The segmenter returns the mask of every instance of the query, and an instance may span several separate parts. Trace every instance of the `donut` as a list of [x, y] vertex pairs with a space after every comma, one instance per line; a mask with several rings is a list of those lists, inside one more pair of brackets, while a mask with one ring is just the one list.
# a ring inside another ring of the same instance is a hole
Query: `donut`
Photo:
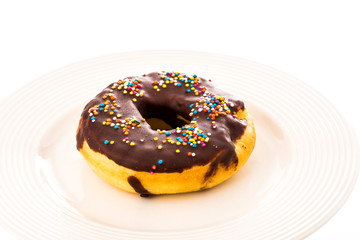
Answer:
[[254, 149], [256, 137], [253, 121], [242, 101], [232, 94], [215, 87], [212, 81], [195, 75], [187, 75], [183, 73], [159, 71], [139, 76], [127, 77], [110, 84], [85, 106], [80, 119], [76, 135], [77, 148], [84, 157], [92, 170], [101, 178], [116, 187], [129, 192], [137, 193], [144, 197], [153, 195], [192, 192], [212, 188], [229, 178], [245, 164]]

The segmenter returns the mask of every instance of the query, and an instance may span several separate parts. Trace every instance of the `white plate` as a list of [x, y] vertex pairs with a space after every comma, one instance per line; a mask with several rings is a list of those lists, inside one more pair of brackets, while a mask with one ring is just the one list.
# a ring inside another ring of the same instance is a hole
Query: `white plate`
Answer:
[[[308, 236], [332, 217], [345, 202], [355, 183], [359, 168], [357, 145], [352, 133], [332, 105], [315, 91], [291, 76], [263, 65], [233, 57], [206, 53], [182, 51], [149, 51], [124, 53], [95, 58], [70, 65], [45, 75], [20, 89], [1, 103], [0, 139], [0, 218], [3, 225], [23, 239], [189, 239], [299, 239]], [[257, 144], [253, 154], [243, 169], [229, 180], [215, 188], [203, 192], [145, 198], [113, 188], [98, 178], [89, 168], [75, 148], [75, 132], [82, 109], [89, 100], [110, 83], [126, 76], [146, 73], [160, 70], [173, 70], [210, 78], [223, 88], [237, 93], [245, 102], [253, 116], [257, 132]]]

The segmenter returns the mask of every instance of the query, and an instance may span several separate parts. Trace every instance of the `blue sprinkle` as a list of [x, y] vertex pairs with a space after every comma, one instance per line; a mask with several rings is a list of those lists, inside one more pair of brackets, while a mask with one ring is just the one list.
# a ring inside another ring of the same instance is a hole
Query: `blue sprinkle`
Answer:
[[211, 111], [212, 110], [208, 110], [209, 114]]
[[166, 72], [166, 74], [169, 74], [169, 72]]
[[195, 109], [194, 114], [197, 114], [197, 110], [196, 111]]
[[104, 144], [108, 145], [106, 144], [109, 144], [109, 142], [110, 141], [106, 140], [105, 139]]
[[179, 83], [176, 85], [180, 87], [180, 86], [183, 84]]
[[114, 129], [119, 129], [119, 126], [115, 125], [117, 126], [114, 126]]
[[195, 144], [191, 145], [195, 148], [198, 146]]
[[163, 160], [158, 160], [158, 163], [161, 164], [163, 163]]
[[190, 92], [192, 90], [189, 89], [185, 92]]
[[99, 111], [103, 111], [105, 109], [103, 108], [99, 108]]
[[116, 110], [112, 111], [115, 113], [118, 111]]
[[186, 136], [186, 133], [183, 133], [183, 136]]
[[166, 132], [167, 137], [168, 136], [172, 134], [168, 131], [169, 132]]
[[96, 118], [93, 116], [90, 118], [93, 120]]
[[196, 118], [193, 118], [193, 121], [196, 121]]
[[193, 84], [190, 84], [190, 87], [193, 87]]
[[192, 104], [188, 107], [191, 108], [195, 105]]
[[198, 77], [196, 76], [198, 75], [193, 75], [194, 78]]
[[207, 117], [206, 119], [209, 120], [211, 118]]
[[171, 79], [169, 78], [165, 78], [166, 81]]
[[186, 79], [181, 79], [182, 82], [186, 81], [184, 80]]
[[100, 104], [100, 107], [104, 107], [106, 105], [104, 104]]

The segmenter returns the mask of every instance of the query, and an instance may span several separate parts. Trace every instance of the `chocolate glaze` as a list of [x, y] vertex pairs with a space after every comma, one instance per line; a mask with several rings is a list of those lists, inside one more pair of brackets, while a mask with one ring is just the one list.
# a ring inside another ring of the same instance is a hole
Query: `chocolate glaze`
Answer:
[[[104, 102], [103, 95], [111, 93], [116, 97], [116, 101], [120, 106], [118, 113], [122, 115], [121, 119], [134, 117], [138, 120], [145, 118], [158, 117], [165, 119], [173, 125], [182, 126], [185, 122], [176, 120], [176, 113], [182, 116], [187, 120], [193, 119], [188, 115], [191, 111], [189, 105], [194, 104], [201, 95], [196, 96], [193, 92], [186, 92], [187, 88], [183, 85], [178, 87], [171, 84], [157, 92], [154, 88], [153, 81], [161, 81], [161, 73], [154, 72], [140, 77], [130, 77], [126, 79], [141, 79], [141, 90], [145, 91], [142, 97], [136, 97], [137, 101], [133, 101], [134, 96], [123, 94], [122, 90], [112, 90], [112, 83], [86, 105], [82, 113], [77, 134], [77, 148], [81, 149], [85, 140], [93, 151], [102, 153], [120, 165], [133, 170], [158, 173], [167, 172], [181, 172], [196, 165], [206, 165], [221, 152], [223, 154], [212, 163], [209, 170], [204, 177], [206, 179], [214, 174], [219, 165], [227, 167], [234, 164], [236, 165], [238, 161], [234, 147], [234, 142], [242, 136], [247, 125], [247, 120], [234, 118], [231, 113], [244, 109], [244, 103], [232, 95], [217, 88], [208, 80], [199, 77], [200, 87], [206, 87], [206, 92], [214, 93], [218, 96], [223, 96], [230, 105], [231, 114], [215, 117], [216, 128], [213, 127], [206, 113], [202, 112], [197, 114], [197, 126], [210, 138], [205, 147], [199, 146], [195, 148], [189, 145], [186, 146], [160, 142], [168, 137], [174, 139], [182, 135], [174, 129], [168, 130], [172, 135], [160, 134], [146, 122], [140, 122], [141, 127], [129, 130], [129, 134], [125, 136], [121, 128], [117, 130], [109, 126], [103, 126], [103, 121], [113, 117], [101, 112], [93, 123], [89, 114], [89, 109]], [[129, 184], [133, 186], [135, 190], [141, 194], [148, 194], [141, 184], [133, 178], [128, 178]], [[123, 141], [126, 136], [136, 145], [131, 146]], [[114, 144], [104, 144], [105, 140], [113, 140]], [[188, 152], [195, 153], [195, 156], [188, 156]], [[162, 145], [162, 150], [157, 149], [158, 145]], [[158, 164], [159, 159], [163, 160], [163, 164]], [[180, 153], [175, 153], [176, 149], [180, 149]], [[159, 141], [153, 141], [156, 136]], [[144, 142], [139, 141], [144, 138]], [[152, 168], [155, 164], [156, 169]]]
[[129, 176], [127, 180], [130, 185], [136, 192], [140, 194], [141, 197], [150, 197], [152, 194], [147, 191], [142, 185], [140, 181], [134, 176]]

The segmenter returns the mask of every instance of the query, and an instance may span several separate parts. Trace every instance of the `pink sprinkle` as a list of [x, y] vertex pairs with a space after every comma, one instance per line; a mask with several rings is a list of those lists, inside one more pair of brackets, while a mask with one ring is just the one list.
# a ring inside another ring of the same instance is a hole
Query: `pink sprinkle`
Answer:
[[151, 171], [150, 174], [153, 175], [155, 173]]
[[204, 143], [203, 142], [202, 147], [205, 147], [207, 145]]
[[233, 115], [233, 118], [236, 118], [236, 115]]
[[143, 74], [143, 77], [147, 76], [145, 75], [147, 74]]

